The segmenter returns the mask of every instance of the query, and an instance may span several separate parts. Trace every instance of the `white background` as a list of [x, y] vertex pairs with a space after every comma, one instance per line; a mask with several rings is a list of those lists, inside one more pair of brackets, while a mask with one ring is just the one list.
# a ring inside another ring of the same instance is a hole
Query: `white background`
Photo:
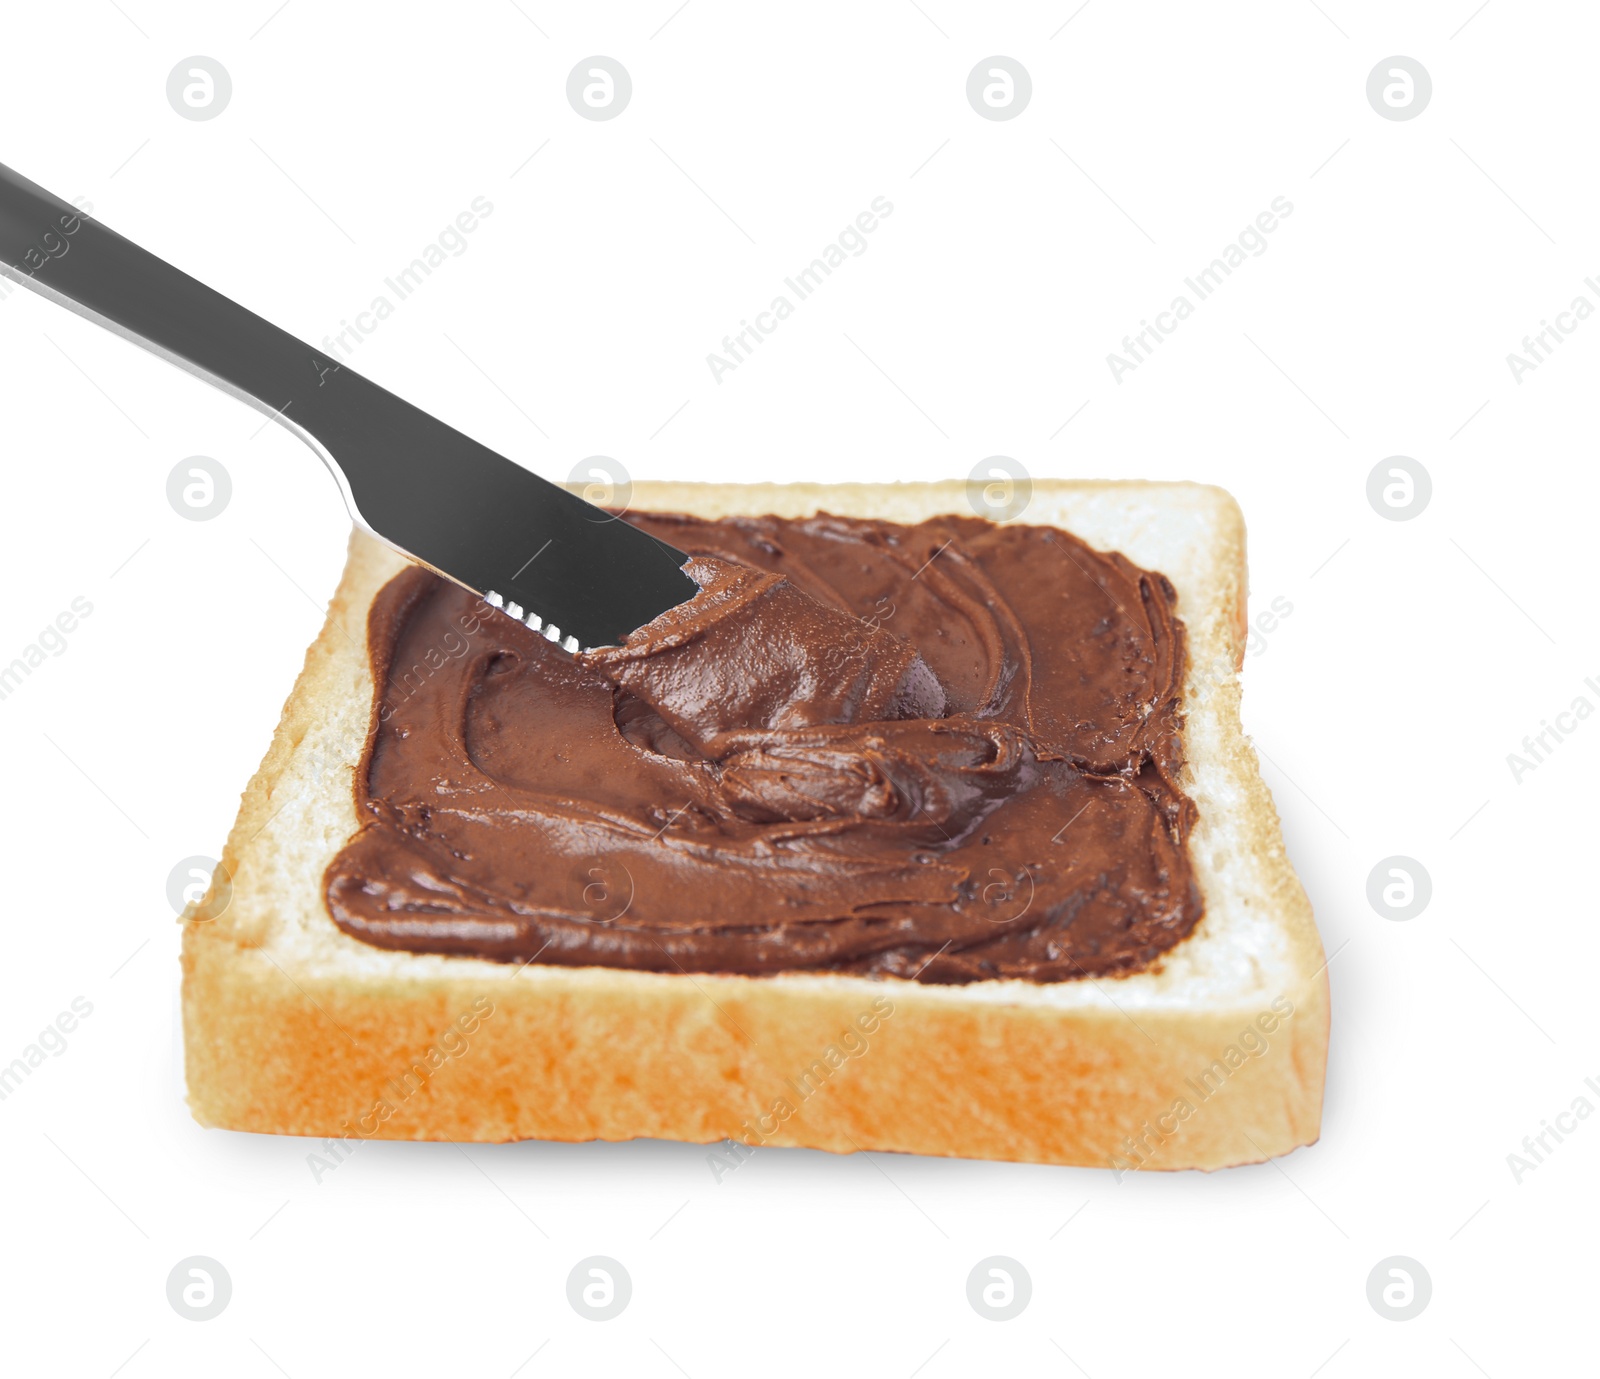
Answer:
[[[1333, 1037], [1322, 1142], [1276, 1163], [1215, 1174], [1156, 1175], [767, 1149], [718, 1184], [694, 1145], [370, 1145], [317, 1183], [301, 1141], [199, 1130], [183, 1106], [176, 1018], [178, 932], [164, 890], [175, 861], [218, 851], [340, 571], [348, 522], [328, 473], [293, 437], [206, 386], [24, 290], [0, 300], [6, 554], [0, 662], [82, 595], [94, 612], [0, 707], [8, 932], [0, 972], [0, 1062], [81, 996], [94, 1012], [1, 1106], [5, 1368], [25, 1374], [848, 1374], [1529, 1374], [1587, 1362], [1599, 1125], [1588, 1120], [1518, 1184], [1505, 1157], [1597, 1080], [1592, 782], [1600, 725], [1592, 718], [1518, 784], [1505, 758], [1600, 675], [1592, 584], [1596, 320], [1517, 383], [1505, 358], [1600, 273], [1593, 152], [1597, 18], [1588, 6], [1285, 0], [1233, 5], [871, 3], [627, 5], [195, 5], [110, 1], [14, 13], [0, 109], [6, 163], [304, 339], [320, 343], [481, 194], [494, 213], [359, 349], [351, 366], [551, 478], [604, 453], [640, 477], [751, 480], [963, 477], [985, 455], [1013, 455], [1037, 476], [1205, 479], [1232, 490], [1250, 522], [1252, 607], [1294, 606], [1246, 664], [1246, 714], [1332, 959]], [[704, 358], [879, 195], [893, 216], [746, 364], [716, 383]], [[1105, 358], [1279, 195], [1293, 215], [1145, 364], [1116, 382]], [[571, 1265], [599, 1253], [626, 1264], [634, 1300], [612, 1323], [580, 1319], [564, 1296]], [[635, 91], [619, 119], [585, 122], [565, 101], [566, 74], [591, 53], [623, 62]], [[1014, 1322], [983, 1320], [965, 1302], [968, 1270], [995, 1253], [1026, 1265], [1034, 1300]], [[215, 521], [182, 521], [164, 496], [171, 467], [194, 453], [222, 461], [234, 495]], [[1021, 61], [1035, 90], [1018, 119], [981, 120], [965, 100], [967, 72], [992, 53]], [[220, 1318], [196, 1324], [167, 1305], [168, 1270], [197, 1253], [223, 1262], [235, 1292]], [[235, 90], [220, 118], [180, 120], [164, 96], [168, 71], [194, 53], [221, 61]], [[1428, 468], [1434, 497], [1416, 521], [1384, 521], [1366, 501], [1368, 471], [1398, 453]], [[1382, 120], [1365, 99], [1368, 71], [1392, 53], [1421, 61], [1435, 92], [1416, 120]], [[1428, 1310], [1399, 1324], [1368, 1306], [1367, 1273], [1390, 1254], [1419, 1259], [1434, 1281]], [[1367, 873], [1391, 853], [1424, 863], [1434, 896], [1419, 918], [1393, 923], [1367, 904]]]

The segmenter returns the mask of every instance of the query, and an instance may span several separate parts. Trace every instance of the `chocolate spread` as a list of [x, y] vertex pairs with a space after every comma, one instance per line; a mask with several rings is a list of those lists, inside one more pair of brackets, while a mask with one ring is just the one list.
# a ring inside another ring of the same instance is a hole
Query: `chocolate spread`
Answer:
[[613, 647], [574, 657], [428, 570], [409, 568], [379, 592], [368, 619], [376, 704], [355, 787], [360, 828], [326, 871], [326, 899], [339, 928], [376, 946], [522, 962], [758, 975], [825, 970], [954, 984], [1001, 977], [1051, 982], [1144, 969], [1191, 932], [1203, 908], [1185, 846], [1197, 811], [1179, 787], [1185, 640], [1170, 582], [1058, 530], [946, 516], [912, 526], [823, 515], [800, 520], [630, 514], [629, 519], [688, 553], [701, 594]]

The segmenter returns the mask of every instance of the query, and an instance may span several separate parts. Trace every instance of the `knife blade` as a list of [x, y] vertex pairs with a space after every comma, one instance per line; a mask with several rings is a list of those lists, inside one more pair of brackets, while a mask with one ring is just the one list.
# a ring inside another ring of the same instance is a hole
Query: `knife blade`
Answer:
[[0, 273], [180, 366], [270, 416], [307, 444], [331, 469], [354, 522], [397, 550], [484, 597], [486, 601], [572, 651], [620, 643], [632, 631], [699, 592], [682, 567], [688, 555], [482, 445], [165, 262], [17, 173], [0, 164]]

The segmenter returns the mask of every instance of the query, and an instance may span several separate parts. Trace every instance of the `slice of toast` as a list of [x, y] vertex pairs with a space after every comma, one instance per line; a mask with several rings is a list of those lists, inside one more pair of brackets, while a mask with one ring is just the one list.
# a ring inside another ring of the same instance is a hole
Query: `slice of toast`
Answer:
[[[1172, 579], [1189, 638], [1183, 787], [1200, 811], [1188, 844], [1206, 909], [1198, 927], [1153, 967], [1121, 978], [1040, 984], [1011, 980], [952, 986], [809, 972], [762, 978], [526, 965], [377, 949], [336, 929], [323, 900], [323, 872], [357, 827], [352, 784], [374, 706], [365, 628], [372, 598], [405, 561], [363, 533], [353, 534], [346, 571], [224, 850], [225, 881], [184, 917], [183, 998], [189, 1100], [205, 1126], [320, 1137], [480, 1141], [661, 1139], [879, 1150], [1130, 1169], [1218, 1168], [1279, 1155], [1318, 1138], [1328, 1031], [1326, 965], [1308, 901], [1285, 854], [1276, 812], [1240, 723], [1238, 673], [1246, 637], [1245, 538], [1240, 510], [1223, 490], [1191, 484], [1037, 481], [1023, 521], [1055, 525]], [[634, 485], [635, 508], [704, 515], [832, 513], [907, 522], [968, 510], [961, 482], [899, 485]]]

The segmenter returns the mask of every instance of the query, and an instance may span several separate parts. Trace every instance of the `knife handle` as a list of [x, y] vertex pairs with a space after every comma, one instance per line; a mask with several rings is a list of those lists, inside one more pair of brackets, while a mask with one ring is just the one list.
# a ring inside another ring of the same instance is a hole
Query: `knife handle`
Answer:
[[11, 169], [0, 164], [0, 272], [185, 368], [273, 416], [293, 400], [296, 412], [294, 421], [315, 434], [319, 410], [314, 392], [337, 365], [271, 323], [177, 269]]

